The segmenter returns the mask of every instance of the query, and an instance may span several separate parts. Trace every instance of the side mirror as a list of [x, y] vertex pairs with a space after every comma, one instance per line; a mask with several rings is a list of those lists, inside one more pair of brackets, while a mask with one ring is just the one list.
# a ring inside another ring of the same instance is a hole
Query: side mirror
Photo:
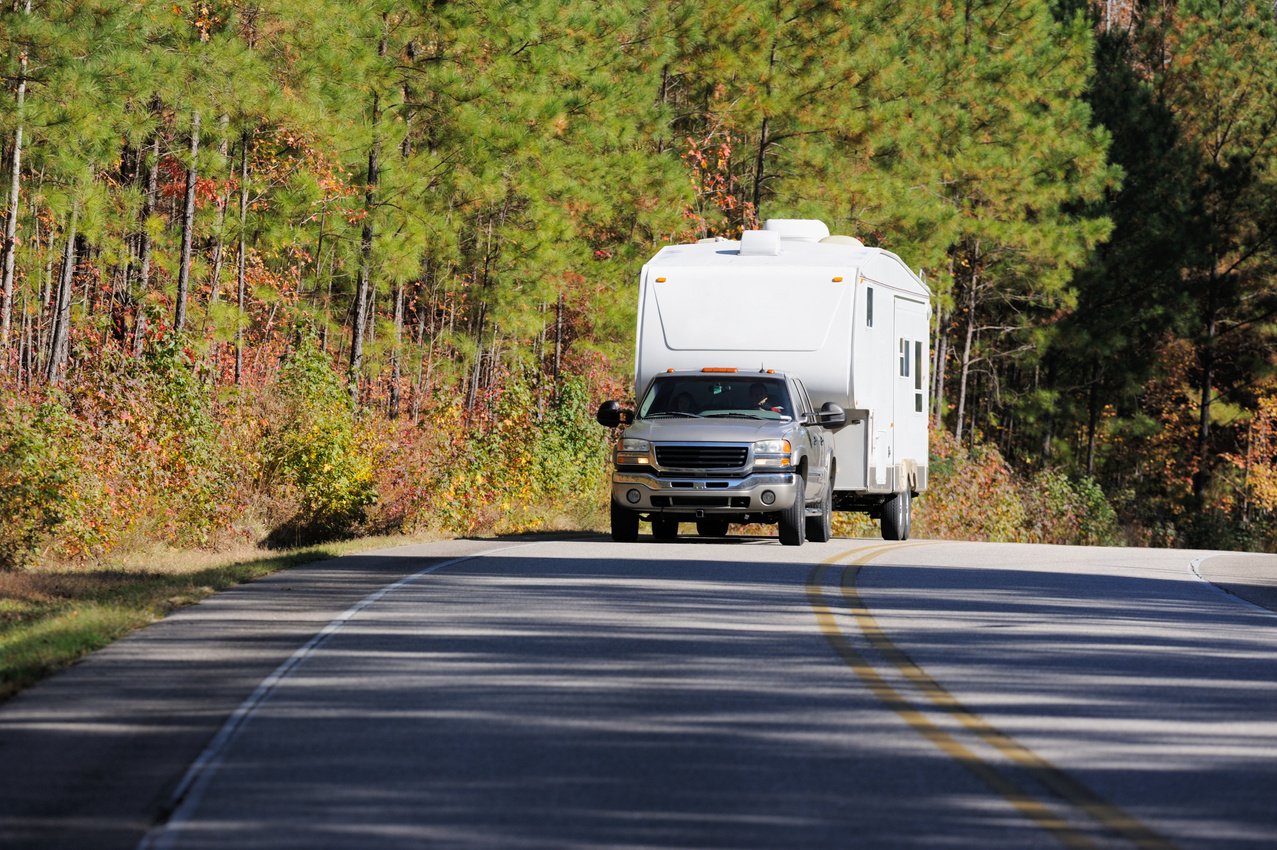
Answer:
[[817, 417], [819, 422], [825, 428], [836, 431], [847, 425], [847, 417], [845, 411], [839, 406], [831, 402], [827, 402], [822, 405]]
[[633, 411], [622, 409], [619, 401], [609, 400], [600, 405], [596, 414], [596, 419], [600, 425], [610, 428], [614, 428], [624, 424], [628, 425], [633, 422], [634, 416]]

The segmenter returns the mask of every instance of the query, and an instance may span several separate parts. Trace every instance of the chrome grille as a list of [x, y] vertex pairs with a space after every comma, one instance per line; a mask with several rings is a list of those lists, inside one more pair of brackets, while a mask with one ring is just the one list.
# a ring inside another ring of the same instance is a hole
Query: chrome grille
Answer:
[[733, 469], [743, 467], [747, 461], [748, 453], [748, 445], [656, 444], [655, 449], [656, 461], [659, 466], [669, 468], [700, 469]]

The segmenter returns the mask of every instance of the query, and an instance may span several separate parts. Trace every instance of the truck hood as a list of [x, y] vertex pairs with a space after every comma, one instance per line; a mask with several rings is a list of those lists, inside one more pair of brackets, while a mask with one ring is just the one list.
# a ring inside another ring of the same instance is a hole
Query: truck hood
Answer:
[[640, 420], [626, 430], [624, 437], [655, 442], [746, 442], [785, 437], [795, 425], [794, 421], [756, 420], [733, 418], [681, 419]]

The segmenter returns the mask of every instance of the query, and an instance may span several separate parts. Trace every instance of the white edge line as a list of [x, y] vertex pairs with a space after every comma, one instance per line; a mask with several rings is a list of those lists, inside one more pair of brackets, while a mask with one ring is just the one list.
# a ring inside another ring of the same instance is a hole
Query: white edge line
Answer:
[[499, 552], [534, 544], [522, 543], [494, 548], [444, 561], [402, 578], [371, 593], [334, 619], [274, 669], [233, 712], [187, 771], [170, 797], [167, 806], [171, 812], [168, 818], [150, 829], [139, 844], [137, 850], [168, 850], [173, 847], [179, 831], [198, 805], [227, 748], [239, 729], [258, 707], [265, 702], [275, 687], [344, 625], [361, 612], [395, 590], [435, 571]]
[[1204, 584], [1217, 594], [1228, 599], [1235, 604], [1239, 603], [1255, 612], [1270, 618], [1277, 618], [1277, 613], [1265, 607], [1226, 590], [1203, 576], [1200, 571], [1200, 565], [1208, 559], [1236, 553], [1213, 553], [1192, 560], [1189, 565], [1190, 571], [1200, 582]]

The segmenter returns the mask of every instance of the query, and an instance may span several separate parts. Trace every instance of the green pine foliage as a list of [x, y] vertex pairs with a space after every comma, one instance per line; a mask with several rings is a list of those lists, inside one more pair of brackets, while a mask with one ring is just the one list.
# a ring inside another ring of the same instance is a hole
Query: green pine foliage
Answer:
[[[1124, 524], [1182, 526], [1204, 510], [1251, 516], [1251, 479], [1216, 458], [1245, 456], [1245, 432], [1272, 381], [1277, 289], [1275, 169], [1277, 40], [1271, 8], [1242, 2], [1139, 5], [1116, 21], [1097, 3], [742, 0], [671, 3], [525, 0], [406, 6], [384, 2], [91, 3], [5, 5], [0, 11], [0, 95], [20, 109], [0, 108], [0, 174], [20, 180], [0, 182], [0, 207], [16, 226], [0, 384], [12, 410], [61, 398], [69, 417], [48, 451], [86, 463], [65, 506], [15, 523], [25, 552], [57, 528], [74, 556], [126, 546], [135, 538], [210, 545], [245, 515], [295, 538], [377, 527], [432, 525], [470, 530], [533, 499], [570, 501], [583, 517], [607, 448], [586, 415], [599, 398], [620, 395], [631, 366], [635, 270], [662, 243], [731, 234], [771, 217], [812, 217], [899, 255], [926, 273], [936, 295], [933, 405], [940, 425], [979, 467], [992, 452], [1070, 512], [1090, 504], [1099, 524], [1030, 532], [1010, 500], [977, 535], [1110, 539], [1092, 484], [1161, 519], [1126, 512]], [[551, 521], [531, 507], [511, 527]]]

